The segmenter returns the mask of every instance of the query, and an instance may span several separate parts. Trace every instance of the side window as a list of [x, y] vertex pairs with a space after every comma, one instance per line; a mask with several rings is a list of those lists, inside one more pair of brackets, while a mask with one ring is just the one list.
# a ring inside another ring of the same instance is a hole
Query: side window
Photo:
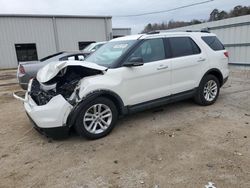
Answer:
[[140, 57], [142, 58], [144, 63], [165, 59], [165, 53], [163, 41], [162, 39], [147, 39], [149, 40], [145, 40], [132, 54], [128, 57], [128, 59], [132, 57]]
[[212, 49], [215, 51], [223, 50], [225, 49], [223, 45], [216, 36], [204, 36], [206, 37], [201, 37], [204, 42]]
[[171, 37], [173, 38], [169, 38], [169, 42], [172, 50], [172, 57], [177, 57], [186, 56], [190, 55], [199, 54], [201, 51], [197, 44], [189, 37]]

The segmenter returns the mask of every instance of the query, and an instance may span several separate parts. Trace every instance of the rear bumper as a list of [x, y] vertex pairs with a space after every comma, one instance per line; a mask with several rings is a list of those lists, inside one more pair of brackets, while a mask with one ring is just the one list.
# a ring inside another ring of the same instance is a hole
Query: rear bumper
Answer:
[[21, 83], [19, 82], [20, 87], [25, 90], [27, 90], [28, 86], [28, 84], [26, 83]]
[[27, 75], [21, 75], [17, 74], [17, 79], [19, 84], [22, 89], [27, 90], [28, 86], [28, 81], [29, 83], [30, 77]]
[[19, 68], [18, 68], [16, 76], [17, 76], [17, 78], [18, 82], [22, 89], [27, 90], [29, 81], [31, 81], [29, 80], [37, 75], [33, 73], [31, 73], [25, 72], [25, 74], [19, 73]]

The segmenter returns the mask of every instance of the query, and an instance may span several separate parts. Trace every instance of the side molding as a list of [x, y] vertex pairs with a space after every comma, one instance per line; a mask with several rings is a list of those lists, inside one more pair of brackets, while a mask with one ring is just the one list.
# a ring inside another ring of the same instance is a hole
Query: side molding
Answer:
[[194, 88], [194, 89], [183, 92], [176, 94], [161, 98], [153, 100], [138, 104], [130, 106], [128, 106], [128, 110], [129, 114], [130, 114], [146, 110], [151, 109], [156, 107], [165, 105], [171, 103], [183, 100], [190, 98], [192, 98], [195, 94], [197, 92], [197, 88]]

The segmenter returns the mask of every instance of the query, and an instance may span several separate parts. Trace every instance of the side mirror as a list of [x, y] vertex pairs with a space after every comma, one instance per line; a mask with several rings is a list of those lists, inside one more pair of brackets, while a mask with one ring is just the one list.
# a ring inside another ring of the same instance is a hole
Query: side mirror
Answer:
[[128, 60], [123, 66], [129, 67], [138, 66], [142, 66], [144, 64], [143, 61], [142, 57], [132, 57], [128, 59]]

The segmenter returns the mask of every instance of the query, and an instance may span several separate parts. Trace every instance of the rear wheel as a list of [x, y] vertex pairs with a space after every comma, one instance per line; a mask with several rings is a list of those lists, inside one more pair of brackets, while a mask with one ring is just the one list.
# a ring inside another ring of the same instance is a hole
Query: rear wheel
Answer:
[[219, 94], [220, 89], [220, 85], [218, 79], [213, 75], [206, 75], [202, 80], [200, 84], [197, 92], [194, 98], [195, 102], [199, 104], [204, 106], [213, 104], [217, 99]]
[[100, 97], [99, 97], [90, 102], [85, 105], [82, 106], [84, 107], [80, 110], [75, 126], [77, 131], [79, 135], [85, 137], [89, 139], [97, 139], [105, 136], [111, 132], [111, 131], [114, 127], [117, 120], [118, 115], [116, 107], [114, 103], [110, 100], [106, 98]]

